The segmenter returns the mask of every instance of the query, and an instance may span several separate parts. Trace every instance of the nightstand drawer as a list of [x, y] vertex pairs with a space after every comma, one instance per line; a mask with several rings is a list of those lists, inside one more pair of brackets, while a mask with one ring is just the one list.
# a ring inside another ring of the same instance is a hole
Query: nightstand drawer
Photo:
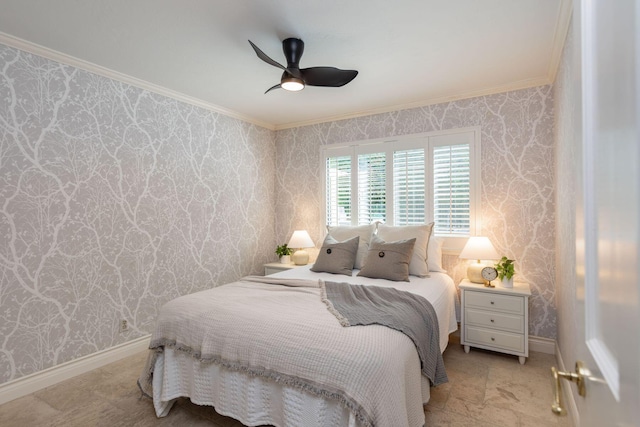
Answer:
[[524, 298], [517, 296], [513, 296], [473, 291], [465, 291], [465, 307], [472, 307], [521, 315], [524, 314]]
[[471, 325], [500, 329], [516, 333], [524, 333], [524, 318], [525, 317], [486, 311], [470, 309], [465, 309], [465, 323]]
[[524, 335], [521, 335], [470, 326], [465, 326], [465, 339], [468, 343], [481, 345], [518, 352], [524, 352]]

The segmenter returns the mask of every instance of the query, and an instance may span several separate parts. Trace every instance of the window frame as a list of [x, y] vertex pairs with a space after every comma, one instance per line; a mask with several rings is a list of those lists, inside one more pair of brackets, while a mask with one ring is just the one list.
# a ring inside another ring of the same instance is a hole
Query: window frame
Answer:
[[346, 156], [351, 156], [352, 175], [355, 171], [356, 178], [351, 180], [351, 225], [358, 225], [358, 188], [357, 184], [358, 164], [358, 154], [385, 153], [387, 160], [386, 165], [386, 203], [387, 207], [386, 222], [394, 224], [394, 208], [389, 209], [389, 204], [393, 205], [394, 198], [393, 179], [389, 179], [393, 174], [393, 152], [397, 151], [424, 148], [425, 152], [426, 163], [425, 184], [425, 223], [434, 221], [433, 163], [434, 159], [434, 148], [438, 146], [447, 146], [469, 143], [469, 176], [470, 224], [469, 236], [442, 234], [435, 235], [444, 238], [443, 253], [450, 254], [459, 254], [468, 237], [480, 234], [481, 193], [481, 173], [480, 164], [481, 142], [481, 130], [479, 126], [399, 136], [325, 145], [320, 147], [320, 153], [322, 192], [323, 227], [327, 224], [326, 181], [326, 161], [327, 157]]

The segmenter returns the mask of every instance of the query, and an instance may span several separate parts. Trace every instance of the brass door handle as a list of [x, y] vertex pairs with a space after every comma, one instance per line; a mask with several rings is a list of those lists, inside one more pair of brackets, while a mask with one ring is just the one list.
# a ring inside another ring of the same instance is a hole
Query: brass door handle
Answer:
[[578, 392], [580, 396], [586, 396], [586, 391], [585, 382], [588, 372], [582, 361], [577, 361], [576, 364], [575, 372], [565, 372], [559, 371], [554, 367], [551, 368], [554, 381], [554, 401], [551, 407], [553, 413], [557, 415], [562, 415], [566, 412], [561, 403], [561, 378], [577, 383]]

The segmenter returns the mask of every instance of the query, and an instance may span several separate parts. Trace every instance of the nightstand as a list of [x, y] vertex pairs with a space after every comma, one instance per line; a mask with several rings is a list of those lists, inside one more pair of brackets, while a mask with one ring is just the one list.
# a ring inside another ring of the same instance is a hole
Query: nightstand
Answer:
[[529, 284], [516, 282], [513, 288], [503, 288], [498, 285], [494, 288], [486, 287], [482, 284], [473, 283], [466, 279], [460, 283], [462, 309], [461, 314], [461, 343], [464, 347], [464, 351], [468, 353], [471, 347], [486, 349], [519, 356], [519, 363], [524, 365], [528, 352], [528, 300], [531, 295]]
[[273, 262], [275, 263], [270, 263], [264, 264], [264, 276], [269, 275], [283, 271], [295, 268], [301, 266], [297, 265], [293, 264], [294, 263], [285, 264], [278, 262]]

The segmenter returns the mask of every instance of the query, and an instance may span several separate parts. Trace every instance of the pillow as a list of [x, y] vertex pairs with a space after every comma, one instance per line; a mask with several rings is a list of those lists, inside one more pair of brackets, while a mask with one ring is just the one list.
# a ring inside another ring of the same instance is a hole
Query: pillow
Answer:
[[357, 236], [343, 242], [339, 242], [330, 235], [326, 235], [316, 261], [310, 270], [316, 272], [325, 272], [337, 274], [342, 274], [351, 276], [357, 253], [359, 241], [359, 237]]
[[382, 240], [389, 241], [405, 240], [415, 238], [415, 244], [412, 257], [409, 266], [409, 274], [421, 277], [429, 277], [428, 253], [427, 250], [434, 223], [433, 222], [425, 225], [391, 226], [384, 224], [379, 224], [377, 228], [377, 234]]
[[361, 269], [362, 267], [369, 248], [369, 244], [372, 235], [375, 229], [375, 224], [369, 224], [371, 225], [355, 226], [327, 226], [328, 233], [334, 238], [339, 241], [344, 241], [357, 236], [359, 237], [359, 244], [354, 268]]
[[416, 239], [402, 240], [394, 242], [386, 242], [376, 235], [373, 234], [366, 260], [363, 267], [357, 275], [360, 276], [374, 278], [386, 279], [394, 281], [409, 281], [409, 265], [413, 252]]
[[443, 239], [438, 237], [431, 237], [429, 241], [428, 250], [428, 261], [429, 271], [446, 273], [447, 271], [443, 269], [442, 262], [442, 251]]

